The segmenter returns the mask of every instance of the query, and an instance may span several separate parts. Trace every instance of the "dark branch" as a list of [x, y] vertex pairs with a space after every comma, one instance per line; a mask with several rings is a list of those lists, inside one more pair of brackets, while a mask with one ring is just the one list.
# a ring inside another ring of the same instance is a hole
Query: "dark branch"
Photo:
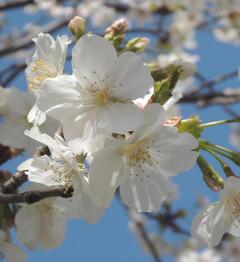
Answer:
[[196, 89], [196, 90], [200, 91], [201, 89], [211, 87], [217, 84], [222, 83], [222, 82], [238, 76], [238, 70], [234, 70], [236, 71], [233, 71], [229, 73], [218, 76], [212, 79], [213, 80], [206, 81], [199, 85]]
[[23, 172], [18, 172], [8, 180], [1, 186], [1, 191], [6, 194], [10, 194], [15, 192], [21, 185], [27, 181], [27, 175]]
[[35, 203], [46, 198], [55, 197], [59, 197], [68, 198], [72, 197], [73, 192], [73, 188], [71, 187], [57, 186], [56, 187], [52, 187], [46, 188], [40, 190], [28, 191], [20, 193], [12, 194], [6, 194], [0, 193], [0, 204], [19, 203], [25, 203], [30, 204]]
[[0, 165], [4, 163], [14, 157], [22, 153], [24, 151], [21, 149], [13, 148], [0, 144]]
[[221, 92], [212, 92], [204, 94], [200, 94], [190, 93], [190, 94], [183, 97], [179, 102], [182, 103], [196, 103], [200, 107], [205, 107], [211, 105], [217, 104], [222, 105], [226, 105], [231, 104], [240, 103], [240, 90], [238, 89], [226, 89]]
[[29, 4], [34, 4], [34, 0], [20, 0], [16, 1], [6, 1], [2, 3], [0, 3], [0, 11], [4, 11], [5, 10], [18, 8], [23, 7]]

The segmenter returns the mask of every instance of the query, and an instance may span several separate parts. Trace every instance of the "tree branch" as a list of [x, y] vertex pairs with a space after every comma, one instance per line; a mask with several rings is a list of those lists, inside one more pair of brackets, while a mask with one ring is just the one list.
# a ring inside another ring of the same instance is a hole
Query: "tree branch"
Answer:
[[71, 187], [57, 186], [56, 187], [52, 187], [46, 188], [40, 190], [28, 191], [20, 193], [12, 194], [6, 194], [0, 193], [0, 204], [21, 203], [25, 203], [30, 204], [35, 203], [46, 198], [53, 197], [60, 197], [67, 198], [72, 197], [73, 192], [73, 188]]
[[34, 4], [34, 0], [25, 0], [9, 1], [9, 0], [2, 3], [0, 3], [0, 11], [8, 10], [9, 9], [13, 9], [26, 6], [26, 5], [30, 4]]
[[22, 153], [24, 151], [21, 149], [13, 148], [0, 144], [0, 165], [4, 163], [14, 157]]
[[221, 75], [216, 77], [211, 80], [204, 82], [201, 84], [196, 88], [198, 91], [202, 89], [203, 88], [208, 88], [213, 86], [214, 85], [218, 84], [222, 82], [238, 76], [238, 70], [234, 70], [236, 71], [233, 71], [229, 73]]
[[154, 245], [149, 237], [147, 232], [145, 228], [143, 223], [141, 221], [134, 219], [136, 218], [132, 215], [130, 210], [128, 210], [128, 216], [130, 217], [134, 224], [136, 229], [139, 234], [139, 235], [143, 241], [146, 245], [155, 262], [161, 262], [161, 260], [155, 246]]
[[5, 194], [10, 194], [15, 192], [22, 184], [26, 182], [28, 178], [26, 174], [23, 172], [18, 172], [8, 180], [1, 186], [1, 191]]
[[225, 105], [239, 103], [240, 101], [240, 89], [226, 89], [221, 92], [214, 92], [203, 94], [199, 94], [191, 93], [183, 97], [179, 102], [182, 103], [196, 103], [200, 107], [204, 107], [215, 104]]

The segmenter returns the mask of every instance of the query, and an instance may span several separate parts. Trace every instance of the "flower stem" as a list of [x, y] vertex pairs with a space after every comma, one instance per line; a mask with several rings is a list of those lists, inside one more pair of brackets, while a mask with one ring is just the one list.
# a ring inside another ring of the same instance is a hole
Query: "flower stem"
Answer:
[[231, 119], [223, 120], [211, 122], [203, 124], [200, 124], [201, 129], [202, 128], [206, 128], [209, 127], [216, 126], [224, 124], [235, 123], [240, 122], [240, 118], [235, 118]]

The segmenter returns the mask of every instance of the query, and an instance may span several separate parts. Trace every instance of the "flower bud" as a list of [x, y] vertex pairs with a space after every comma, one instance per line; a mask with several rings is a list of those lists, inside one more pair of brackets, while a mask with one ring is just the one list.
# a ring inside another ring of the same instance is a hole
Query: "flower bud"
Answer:
[[202, 172], [204, 181], [205, 181], [209, 188], [215, 192], [221, 190], [224, 186], [224, 182], [223, 180], [210, 164], [201, 156], [199, 156], [197, 160], [197, 163], [199, 167]]
[[105, 30], [105, 36], [106, 38], [110, 38], [117, 35], [125, 33], [128, 29], [129, 24], [127, 19], [123, 18], [116, 20], [112, 25]]
[[86, 27], [86, 23], [85, 19], [79, 16], [75, 16], [72, 20], [71, 19], [68, 25], [68, 27], [72, 34], [78, 39], [85, 33]]
[[129, 51], [136, 52], [143, 52], [150, 42], [149, 38], [143, 37], [138, 37], [134, 38], [129, 41], [128, 42], [126, 46], [126, 47]]
[[152, 101], [155, 103], [159, 103], [162, 105], [163, 105], [172, 97], [172, 93], [176, 85], [180, 75], [182, 71], [181, 67], [176, 65], [171, 65], [167, 68], [166, 73], [166, 78], [157, 82], [155, 82], [154, 87], [154, 94], [152, 97]]

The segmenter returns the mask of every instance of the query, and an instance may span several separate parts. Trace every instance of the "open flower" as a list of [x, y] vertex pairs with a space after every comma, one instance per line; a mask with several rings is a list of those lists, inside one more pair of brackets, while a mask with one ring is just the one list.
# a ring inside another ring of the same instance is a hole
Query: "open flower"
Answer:
[[55, 135], [55, 140], [46, 134], [41, 134], [38, 128], [34, 127], [29, 131], [24, 132], [29, 136], [43, 144], [47, 145], [51, 152], [51, 156], [45, 155], [29, 159], [22, 163], [18, 168], [18, 170], [24, 170], [27, 175], [29, 180], [33, 182], [42, 184], [46, 186], [62, 185], [67, 187], [72, 186], [74, 187], [74, 193], [71, 199], [71, 205], [73, 205], [76, 211], [76, 216], [84, 218], [88, 223], [97, 223], [103, 212], [103, 208], [100, 208], [101, 204], [97, 202], [89, 188], [88, 179], [85, 173], [83, 161], [80, 161], [82, 157], [74, 153], [65, 142], [62, 137]]
[[240, 236], [240, 179], [236, 177], [229, 177], [226, 181], [224, 185], [224, 189], [220, 193], [220, 200], [210, 205], [202, 211], [193, 219], [192, 226], [192, 235], [197, 239], [208, 244], [209, 247], [213, 247], [217, 246], [220, 242], [223, 236], [226, 232], [235, 236]]
[[67, 47], [70, 42], [66, 35], [61, 36], [54, 40], [51, 35], [47, 34], [40, 33], [37, 38], [32, 39], [36, 45], [36, 50], [33, 55], [32, 60], [27, 67], [26, 74], [30, 91], [37, 90], [39, 89], [43, 81], [48, 78], [52, 78], [58, 75], [63, 73], [63, 70], [67, 52]]
[[40, 96], [37, 102], [40, 110], [61, 121], [63, 128], [64, 135], [67, 141], [78, 138], [78, 144], [83, 148], [79, 151], [83, 151], [87, 152], [96, 147], [94, 143], [96, 137], [100, 134], [113, 133], [125, 133], [136, 129], [141, 123], [143, 119], [142, 113], [131, 101], [135, 99], [144, 96], [149, 88], [154, 84], [149, 70], [143, 64], [141, 60], [136, 54], [129, 52], [123, 53], [118, 57], [113, 45], [107, 40], [96, 35], [85, 35], [78, 41], [73, 49], [72, 59], [73, 71], [74, 76], [59, 76], [53, 79], [49, 79], [44, 82], [40, 92]]
[[90, 185], [93, 191], [109, 205], [116, 189], [120, 184], [120, 192], [123, 202], [130, 207], [142, 212], [157, 211], [160, 207], [161, 203], [165, 200], [169, 193], [170, 183], [168, 177], [191, 168], [196, 160], [198, 153], [192, 150], [196, 149], [198, 145], [198, 141], [189, 133], [185, 133], [179, 134], [176, 128], [164, 126], [164, 112], [162, 108], [159, 104], [152, 104], [147, 106], [144, 112], [144, 124], [135, 132], [126, 139], [107, 140], [104, 148], [96, 153], [91, 164], [89, 173]]
[[5, 258], [7, 262], [25, 262], [27, 259], [25, 253], [20, 249], [9, 241], [4, 231], [0, 230], [0, 260]]

